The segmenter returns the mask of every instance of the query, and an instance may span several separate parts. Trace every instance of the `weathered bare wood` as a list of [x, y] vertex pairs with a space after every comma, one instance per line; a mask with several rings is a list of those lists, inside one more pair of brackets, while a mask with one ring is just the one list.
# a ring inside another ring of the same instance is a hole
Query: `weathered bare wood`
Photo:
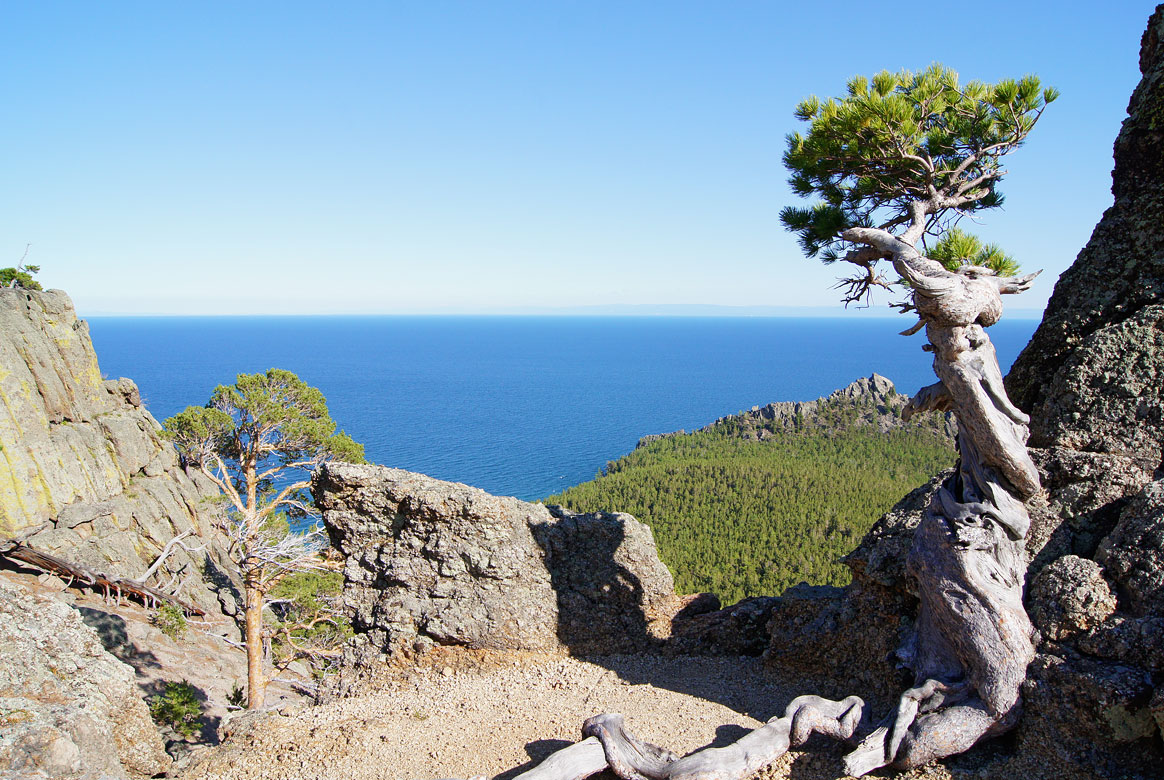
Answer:
[[124, 596], [134, 596], [148, 607], [152, 607], [159, 603], [168, 603], [180, 608], [188, 615], [205, 616], [205, 610], [137, 581], [109, 575], [34, 549], [12, 540], [0, 544], [0, 555], [28, 564], [43, 571], [54, 574], [94, 589], [101, 589], [106, 596], [116, 594], [118, 601]]
[[984, 329], [1002, 317], [1001, 295], [1026, 291], [1035, 275], [1002, 279], [986, 269], [970, 266], [952, 272], [920, 254], [911, 244], [875, 228], [846, 231], [845, 238], [889, 252], [895, 268], [910, 283], [915, 307], [925, 327], [939, 382], [921, 390], [905, 412], [952, 409], [958, 420], [959, 465], [956, 473], [940, 488], [916, 530], [906, 569], [917, 581], [919, 614], [911, 640], [898, 654], [915, 675], [915, 685], [902, 696], [897, 709], [846, 758], [847, 770], [857, 777], [884, 765], [908, 768], [963, 751], [981, 739], [1011, 729], [1021, 713], [1020, 688], [1033, 655], [1032, 628], [1021, 601], [1026, 562], [1023, 541], [1030, 523], [1022, 501], [1041, 491], [1039, 476], [1026, 448], [1029, 418], [1008, 400], [994, 349]]
[[537, 766], [515, 777], [514, 780], [582, 780], [607, 768], [607, 762], [603, 746], [596, 737], [588, 737], [552, 754]]
[[864, 702], [855, 695], [838, 702], [815, 696], [800, 696], [789, 704], [782, 716], [770, 720], [763, 726], [750, 732], [735, 743], [724, 747], [704, 749], [681, 758], [666, 749], [640, 740], [625, 729], [622, 715], [604, 714], [587, 719], [582, 733], [599, 739], [605, 752], [607, 765], [624, 780], [738, 780], [749, 776], [778, 759], [792, 746], [803, 744], [815, 732], [846, 740], [853, 736], [863, 717]]
[[189, 529], [174, 537], [164, 546], [163, 550], [147, 570], [141, 577], [135, 579], [134, 582], [141, 583], [147, 582], [151, 576], [156, 573], [172, 553], [176, 546], [179, 546], [187, 552], [196, 552], [204, 549], [205, 545], [194, 548], [190, 548], [184, 544], [183, 539], [193, 534], [193, 530]]

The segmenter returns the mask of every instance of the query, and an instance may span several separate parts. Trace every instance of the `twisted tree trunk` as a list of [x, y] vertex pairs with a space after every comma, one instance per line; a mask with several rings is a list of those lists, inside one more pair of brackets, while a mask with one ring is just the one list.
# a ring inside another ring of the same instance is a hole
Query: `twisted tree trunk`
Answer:
[[[954, 411], [959, 424], [957, 472], [941, 486], [916, 530], [906, 569], [916, 580], [921, 605], [913, 636], [899, 652], [902, 662], [915, 673], [915, 685], [902, 695], [895, 710], [875, 726], [869, 723], [862, 700], [853, 696], [838, 703], [810, 695], [796, 698], [783, 715], [726, 748], [709, 748], [682, 758], [661, 747], [642, 742], [625, 730], [620, 714], [599, 715], [586, 721], [584, 742], [570, 749], [598, 764], [589, 737], [601, 741], [607, 765], [625, 780], [737, 780], [753, 773], [818, 731], [845, 740], [864, 738], [845, 760], [847, 772], [858, 777], [887, 764], [906, 769], [964, 751], [981, 739], [1012, 729], [1021, 713], [1020, 688], [1034, 654], [1033, 630], [1021, 602], [1026, 562], [1023, 542], [1030, 523], [1022, 501], [1041, 490], [1038, 473], [1026, 449], [1028, 419], [1006, 396], [996, 355], [984, 328], [997, 322], [1002, 313], [1001, 294], [1025, 291], [1034, 277], [998, 277], [988, 269], [965, 265], [954, 273], [920, 254], [911, 244], [880, 229], [854, 228], [842, 234], [846, 240], [866, 245], [878, 256], [889, 257], [910, 287], [920, 322], [905, 335], [925, 328], [938, 382], [917, 392], [905, 416], [927, 410]], [[538, 780], [558, 778], [555, 772], [539, 773]]]

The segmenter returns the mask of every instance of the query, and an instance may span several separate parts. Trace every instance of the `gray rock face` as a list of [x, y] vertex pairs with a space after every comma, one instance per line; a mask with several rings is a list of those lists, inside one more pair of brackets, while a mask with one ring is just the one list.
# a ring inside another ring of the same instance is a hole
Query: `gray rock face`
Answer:
[[1116, 598], [1103, 574], [1103, 568], [1094, 561], [1072, 555], [1068, 555], [1057, 559], [1043, 569], [1031, 584], [1028, 592], [1029, 612], [1035, 626], [1047, 640], [1061, 640], [1085, 632], [1103, 623], [1116, 609]]
[[1164, 668], [1164, 483], [1160, 482], [1164, 436], [1164, 166], [1164, 6], [1157, 7], [1144, 36], [1140, 63], [1143, 74], [1115, 147], [1114, 202], [1071, 268], [1060, 278], [1042, 324], [1008, 377], [1008, 391], [1032, 414], [1031, 441], [1047, 490], [1044, 500], [1031, 502], [1033, 526], [1027, 607], [1044, 637], [1023, 690], [1027, 708], [1016, 737], [1015, 768], [1038, 766], [1046, 774], [1067, 777], [1150, 777], [1164, 764], [1164, 735], [1159, 726], [1160, 679]]
[[7, 777], [83, 780], [146, 778], [166, 772], [171, 762], [137, 687], [133, 669], [105, 651], [94, 631], [83, 623], [79, 614], [66, 605], [0, 580], [0, 775]]
[[61, 292], [0, 288], [0, 448], [0, 537], [26, 536], [29, 546], [100, 571], [133, 578], [141, 575], [171, 538], [190, 529], [210, 543], [206, 551], [192, 554], [178, 549], [158, 576], [163, 585], [176, 573], [190, 582], [181, 595], [211, 613], [220, 610], [213, 591], [202, 583], [209, 552], [211, 563], [222, 560], [212, 525], [219, 492], [202, 475], [182, 469], [173, 447], [160, 437], [160, 425], [141, 404], [140, 394], [131, 379], [103, 380], [85, 321], [78, 320], [69, 297]]
[[575, 653], [633, 651], [656, 643], [655, 623], [666, 621], [677, 606], [671, 576], [659, 560], [650, 529], [627, 514], [575, 514], [396, 469], [331, 462], [317, 472], [311, 489], [334, 545], [346, 556], [344, 600], [363, 648], [395, 657], [439, 645], [491, 650], [570, 650]]
[[1124, 509], [1114, 530], [1100, 543], [1097, 558], [1110, 572], [1119, 586], [1122, 610], [1137, 617], [1152, 616], [1164, 618], [1164, 479], [1150, 484]]
[[1136, 455], [1159, 466], [1164, 433], [1161, 423], [1161, 305], [1164, 301], [1164, 244], [1159, 240], [1164, 219], [1164, 104], [1164, 14], [1157, 8], [1143, 37], [1139, 65], [1144, 76], [1131, 97], [1127, 116], [1116, 141], [1112, 191], [1115, 198], [1071, 268], [1060, 277], [1041, 324], [1007, 378], [1007, 391], [1016, 404], [1032, 415], [1031, 446], [1046, 447], [1055, 442], [1078, 449]]

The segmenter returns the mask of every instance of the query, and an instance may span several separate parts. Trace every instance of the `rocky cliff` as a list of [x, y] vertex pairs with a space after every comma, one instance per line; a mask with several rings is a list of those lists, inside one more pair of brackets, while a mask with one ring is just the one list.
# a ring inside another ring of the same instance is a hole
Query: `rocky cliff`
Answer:
[[[196, 553], [177, 548], [156, 582], [188, 582], [180, 595], [212, 613], [220, 611], [214, 572], [206, 572], [222, 559], [213, 526], [218, 491], [200, 475], [182, 469], [172, 446], [160, 437], [160, 426], [143, 405], [137, 388], [129, 379], [103, 380], [85, 322], [78, 319], [68, 295], [60, 291], [45, 292], [0, 288], [0, 537], [23, 538], [29, 546], [100, 571], [132, 578], [142, 575], [172, 537], [189, 530], [200, 537], [206, 548]], [[230, 604], [229, 588], [221, 596]]]
[[[1156, 8], [1143, 39], [1140, 63], [1143, 74], [1115, 146], [1114, 201], [1071, 268], [1059, 280], [1044, 319], [1006, 381], [1013, 399], [1032, 414], [1032, 452], [1046, 492], [1027, 503], [1033, 524], [1028, 539], [1027, 610], [1042, 637], [1023, 689], [1025, 712], [1015, 735], [950, 764], [990, 760], [974, 770], [987, 777], [1156, 778], [1164, 759], [1164, 424], [1164, 19], [1164, 5]], [[917, 607], [901, 566], [921, 512], [934, 489], [933, 483], [916, 491], [885, 516], [847, 559], [855, 583], [844, 591], [789, 593], [772, 607], [767, 658], [784, 670], [819, 677], [824, 693], [869, 691], [886, 699], [900, 690], [891, 654]]]
[[311, 488], [334, 546], [346, 556], [344, 602], [351, 616], [362, 661], [383, 653], [393, 658], [426, 652], [435, 645], [491, 650], [570, 650], [576, 653], [637, 651], [656, 644], [660, 619], [665, 630], [677, 605], [670, 574], [659, 560], [650, 529], [627, 514], [575, 514], [396, 469], [333, 463], [318, 470]]

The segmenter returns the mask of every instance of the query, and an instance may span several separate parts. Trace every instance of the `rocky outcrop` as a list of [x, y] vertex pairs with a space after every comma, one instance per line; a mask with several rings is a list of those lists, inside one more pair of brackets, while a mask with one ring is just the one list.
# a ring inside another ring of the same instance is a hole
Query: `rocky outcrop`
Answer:
[[[868, 428], [882, 432], [905, 426], [923, 427], [950, 441], [952, 447], [957, 425], [952, 416], [928, 413], [916, 415], [910, 423], [901, 419], [902, 411], [910, 399], [908, 395], [899, 394], [890, 380], [875, 373], [868, 378], [861, 378], [823, 398], [801, 402], [776, 402], [720, 418], [702, 430], [727, 429], [745, 437], [762, 440], [780, 434], [823, 430], [834, 431], [840, 428]], [[644, 446], [652, 441], [674, 434], [644, 436], [637, 445]]]
[[[69, 297], [61, 291], [44, 292], [4, 288], [0, 294], [0, 537], [21, 537], [29, 546], [101, 572], [132, 578], [142, 575], [171, 538], [190, 530], [207, 546], [196, 554], [177, 548], [154, 583], [188, 582], [181, 595], [212, 614], [220, 611], [214, 579], [223, 582], [215, 561], [222, 561], [213, 526], [218, 491], [200, 475], [182, 469], [173, 447], [161, 438], [159, 425], [142, 404], [136, 385], [128, 379], [103, 380], [85, 321], [78, 320]], [[221, 594], [230, 604], [228, 587]]]
[[134, 670], [105, 651], [94, 630], [85, 625], [77, 612], [62, 603], [0, 580], [0, 775], [7, 777], [94, 780], [109, 778], [149, 778], [167, 771], [171, 761], [135, 682]]
[[1112, 191], [1115, 198], [1074, 263], [1059, 279], [1038, 330], [1016, 361], [1006, 382], [1010, 398], [1032, 415], [1031, 447], [1061, 446], [1082, 451], [1119, 454], [1144, 461], [1153, 469], [1160, 465], [1164, 435], [1164, 375], [1160, 370], [1164, 339], [1164, 246], [1161, 241], [1164, 213], [1164, 20], [1158, 7], [1143, 37], [1139, 63], [1143, 77], [1131, 98], [1127, 116], [1116, 141]]
[[1115, 145], [1114, 201], [1071, 268], [1059, 279], [1042, 324], [1012, 370], [1007, 385], [1032, 414], [1032, 445], [1047, 488], [1046, 503], [1033, 502], [1032, 519], [1045, 543], [1030, 550], [1034, 562], [1028, 575], [1027, 608], [1043, 638], [1023, 689], [1028, 708], [1017, 734], [1016, 768], [1038, 766], [1064, 777], [1150, 776], [1164, 761], [1164, 735], [1155, 716], [1164, 691], [1158, 684], [1164, 674], [1164, 361], [1164, 113], [1164, 5], [1157, 8], [1143, 37], [1140, 64], [1143, 75]]
[[334, 546], [346, 556], [344, 602], [357, 635], [354, 652], [366, 659], [370, 652], [396, 658], [424, 652], [435, 645], [491, 650], [569, 650], [575, 653], [636, 651], [652, 646], [678, 605], [670, 574], [659, 560], [650, 528], [626, 514], [575, 514], [396, 469], [331, 462], [318, 470], [311, 488]]

